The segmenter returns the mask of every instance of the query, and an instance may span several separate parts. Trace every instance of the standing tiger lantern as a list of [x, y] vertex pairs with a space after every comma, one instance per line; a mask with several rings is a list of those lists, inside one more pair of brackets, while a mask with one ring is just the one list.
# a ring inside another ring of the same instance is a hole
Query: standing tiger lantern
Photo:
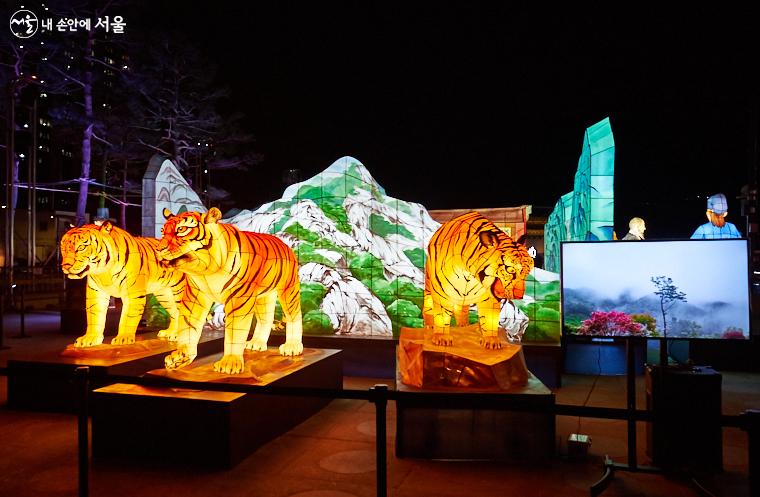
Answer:
[[433, 328], [432, 341], [435, 345], [450, 346], [454, 342], [451, 333], [451, 318], [454, 317], [458, 327], [468, 326], [469, 306], [476, 304], [481, 334], [480, 344], [487, 349], [498, 349], [502, 346], [498, 335], [499, 319], [502, 302], [506, 299], [518, 299], [523, 297], [525, 290], [525, 280], [533, 267], [533, 260], [524, 245], [515, 242], [507, 234], [478, 212], [470, 212], [444, 223], [433, 235], [429, 243], [425, 274], [424, 307], [425, 325]]
[[[208, 213], [186, 212], [176, 215], [164, 208], [165, 221], [159, 246], [159, 256], [168, 265], [186, 274], [188, 279], [188, 289], [180, 305], [180, 314], [183, 321], [178, 331], [178, 349], [164, 359], [167, 369], [180, 368], [192, 362], [197, 355], [197, 347], [207, 312], [215, 301], [224, 305], [225, 321], [224, 353], [222, 359], [214, 363], [214, 371], [234, 375], [243, 372], [245, 349], [265, 351], [273, 323], [276, 303], [279, 298], [286, 327], [286, 341], [279, 349], [282, 356], [294, 356], [303, 354], [300, 291], [297, 259], [291, 248], [273, 235], [241, 231], [232, 225], [218, 222], [221, 217], [219, 209], [211, 208]], [[247, 340], [254, 316], [257, 321], [251, 340]]]
[[110, 341], [114, 345], [134, 344], [136, 331], [146, 304], [147, 294], [152, 293], [169, 314], [170, 320], [168, 328], [157, 333], [160, 338], [176, 339], [179, 313], [177, 305], [185, 290], [185, 275], [159, 263], [157, 254], [158, 240], [153, 238], [136, 237], [106, 221], [98, 224], [88, 224], [78, 228], [74, 227], [65, 233], [61, 240], [62, 271], [70, 279], [87, 278], [86, 295], [86, 313], [87, 327], [84, 335], [77, 338], [74, 347], [91, 347], [103, 343], [106, 318], [110, 297], [121, 298], [122, 308], [117, 335]]

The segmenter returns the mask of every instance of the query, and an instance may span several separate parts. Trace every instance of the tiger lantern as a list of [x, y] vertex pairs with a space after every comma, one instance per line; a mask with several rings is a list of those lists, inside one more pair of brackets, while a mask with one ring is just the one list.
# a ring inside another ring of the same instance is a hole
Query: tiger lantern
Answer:
[[470, 212], [444, 223], [433, 235], [429, 243], [425, 275], [424, 304], [424, 315], [425, 325], [433, 327], [432, 341], [435, 345], [448, 346], [454, 343], [450, 331], [452, 315], [456, 320], [457, 326], [467, 326], [470, 305], [476, 304], [481, 330], [481, 344], [488, 349], [502, 348], [497, 331], [502, 300], [522, 298], [525, 291], [525, 279], [533, 267], [533, 260], [524, 246], [515, 242], [505, 233], [478, 212]]
[[[264, 352], [272, 328], [276, 303], [279, 298], [286, 327], [286, 342], [280, 346], [280, 355], [291, 356], [303, 354], [298, 262], [292, 249], [274, 235], [242, 231], [231, 225], [217, 222], [222, 216], [218, 208], [211, 208], [208, 213], [186, 212], [176, 215], [164, 209], [165, 222], [159, 248], [159, 255], [168, 265], [188, 275], [188, 291], [180, 306], [183, 322], [178, 331], [178, 349], [164, 359], [167, 369], [176, 369], [191, 363], [197, 355], [197, 346], [208, 310], [215, 301], [223, 304], [225, 315], [224, 355], [221, 360], [214, 363], [214, 371], [229, 374], [237, 374], [243, 372], [245, 348]], [[252, 339], [246, 342], [254, 316], [257, 320]]]
[[153, 293], [157, 300], [167, 311], [170, 317], [169, 328], [158, 332], [158, 336], [172, 340], [176, 339], [179, 314], [177, 304], [181, 299], [185, 289], [185, 275], [161, 264], [157, 256], [158, 239], [135, 237], [107, 221], [98, 224], [88, 224], [78, 228], [74, 227], [65, 233], [61, 240], [62, 271], [71, 279], [87, 278], [86, 295], [86, 313], [87, 327], [84, 335], [77, 338], [74, 345], [78, 347], [89, 347], [103, 343], [106, 318], [110, 297], [121, 298], [122, 308], [117, 335], [110, 342], [115, 345], [134, 344], [136, 331], [146, 304], [147, 294]]

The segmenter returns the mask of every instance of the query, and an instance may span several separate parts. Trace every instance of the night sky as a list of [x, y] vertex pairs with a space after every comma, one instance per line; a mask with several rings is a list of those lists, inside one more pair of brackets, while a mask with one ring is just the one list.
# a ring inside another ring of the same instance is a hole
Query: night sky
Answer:
[[235, 195], [237, 207], [250, 208], [280, 196], [282, 170], [299, 168], [306, 179], [345, 154], [359, 158], [391, 196], [421, 203], [430, 209], [496, 207], [526, 204], [551, 208], [561, 195], [571, 190], [585, 128], [609, 115], [616, 143], [616, 231], [622, 237], [633, 214], [646, 218], [649, 238], [686, 237], [704, 221], [705, 195], [722, 191], [729, 197], [729, 218], [744, 231], [737, 196], [750, 177], [757, 117], [756, 40], [749, 25], [756, 17], [747, 11], [724, 14], [691, 8], [688, 12], [599, 10], [582, 12], [545, 6], [540, 10], [522, 10], [503, 2], [455, 2], [450, 5], [404, 2], [304, 2], [300, 4], [277, 2], [167, 2], [151, 6], [151, 22], [163, 29], [179, 29], [198, 44], [219, 66], [218, 81], [231, 87], [235, 109], [243, 112], [265, 161], [248, 173], [229, 174], [216, 178]]

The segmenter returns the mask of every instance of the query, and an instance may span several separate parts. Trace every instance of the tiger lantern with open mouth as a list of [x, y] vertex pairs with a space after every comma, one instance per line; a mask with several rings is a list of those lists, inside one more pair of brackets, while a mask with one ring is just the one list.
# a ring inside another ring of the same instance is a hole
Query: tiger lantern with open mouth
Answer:
[[[280, 354], [286, 356], [299, 356], [303, 353], [299, 274], [297, 259], [292, 249], [274, 235], [242, 231], [232, 225], [218, 222], [221, 217], [219, 209], [211, 208], [208, 213], [186, 212], [174, 215], [165, 208], [164, 215], [167, 219], [159, 245], [159, 256], [164, 263], [186, 274], [188, 279], [188, 289], [180, 305], [181, 324], [178, 331], [178, 349], [164, 359], [167, 369], [175, 369], [191, 363], [197, 355], [197, 347], [207, 312], [215, 302], [223, 304], [225, 315], [224, 356], [214, 364], [214, 371], [230, 374], [242, 373], [244, 366], [244, 350], [265, 351], [273, 322], [276, 303], [279, 298], [286, 327], [286, 341], [280, 348]], [[251, 341], [247, 339], [254, 316], [256, 325]]]

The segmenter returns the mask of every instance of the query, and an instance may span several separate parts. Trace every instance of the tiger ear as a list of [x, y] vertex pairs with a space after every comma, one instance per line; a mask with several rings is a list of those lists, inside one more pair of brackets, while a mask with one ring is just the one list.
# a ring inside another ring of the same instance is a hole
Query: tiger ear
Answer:
[[217, 207], [212, 207], [204, 217], [204, 223], [216, 223], [222, 216], [221, 212]]
[[100, 230], [105, 232], [106, 233], [110, 233], [113, 227], [112, 223], [110, 221], [106, 220], [105, 221], [101, 221], [100, 228]]
[[166, 220], [173, 216], [172, 212], [167, 208], [164, 208], [162, 213]]
[[489, 231], [484, 231], [479, 234], [481, 244], [489, 248], [492, 247], [498, 243], [498, 237], [495, 232]]

